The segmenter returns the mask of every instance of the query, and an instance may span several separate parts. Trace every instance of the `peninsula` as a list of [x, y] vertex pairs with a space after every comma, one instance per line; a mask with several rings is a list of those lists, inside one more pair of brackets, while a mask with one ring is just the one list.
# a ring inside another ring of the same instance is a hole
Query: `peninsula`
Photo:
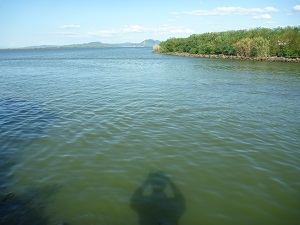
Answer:
[[249, 30], [243, 30], [219, 32], [215, 32], [200, 34], [194, 34], [186, 38], [171, 38], [153, 47], [154, 52], [173, 55], [197, 57], [214, 58], [222, 58], [241, 59], [265, 61], [275, 61], [296, 62], [300, 62], [300, 26], [296, 27], [290, 27], [270, 29], [266, 28], [257, 28]]

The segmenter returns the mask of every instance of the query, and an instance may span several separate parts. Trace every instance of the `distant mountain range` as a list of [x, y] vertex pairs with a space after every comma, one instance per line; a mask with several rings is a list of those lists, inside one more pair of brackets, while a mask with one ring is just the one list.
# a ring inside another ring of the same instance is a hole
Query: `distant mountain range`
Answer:
[[32, 49], [49, 48], [102, 48], [121, 47], [152, 47], [160, 43], [160, 41], [151, 39], [147, 39], [140, 43], [129, 43], [131, 42], [123, 43], [113, 44], [97, 42], [93, 42], [80, 44], [64, 45], [59, 46], [57, 45], [49, 45], [35, 46], [25, 47], [28, 48]]

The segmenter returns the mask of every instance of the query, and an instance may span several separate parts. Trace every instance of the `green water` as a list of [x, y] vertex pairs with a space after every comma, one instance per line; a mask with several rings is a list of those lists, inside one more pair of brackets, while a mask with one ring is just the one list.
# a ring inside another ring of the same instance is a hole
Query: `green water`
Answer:
[[[35, 210], [39, 217], [48, 216], [48, 225], [63, 222], [73, 225], [90, 225], [95, 224], [112, 225], [139, 224], [138, 213], [130, 205], [133, 194], [146, 180], [150, 172], [163, 171], [183, 196], [185, 210], [176, 211], [176, 204], [166, 206], [168, 210], [177, 215], [180, 225], [223, 224], [299, 224], [300, 217], [300, 64], [292, 63], [257, 62], [213, 59], [189, 58], [155, 54], [149, 48], [118, 48], [114, 49], [0, 50], [0, 156], [1, 194], [15, 193], [14, 199], [30, 199], [30, 207], [23, 205], [15, 212], [19, 217], [24, 210], [28, 216]], [[159, 210], [167, 200], [156, 196], [155, 205]], [[174, 194], [169, 184], [165, 191], [169, 199]], [[152, 191], [149, 185], [144, 192], [148, 197]]]

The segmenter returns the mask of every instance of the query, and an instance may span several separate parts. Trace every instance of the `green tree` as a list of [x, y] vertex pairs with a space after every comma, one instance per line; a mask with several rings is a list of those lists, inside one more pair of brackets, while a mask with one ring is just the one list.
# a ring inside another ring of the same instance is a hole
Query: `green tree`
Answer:
[[213, 54], [236, 55], [247, 57], [257, 57], [280, 56], [287, 56], [300, 57], [300, 26], [296, 27], [287, 27], [283, 28], [281, 27], [273, 29], [263, 28], [257, 28], [249, 30], [244, 30], [220, 32], [216, 32], [200, 34], [194, 34], [186, 38], [171, 38], [160, 43], [159, 52], [165, 53], [170, 52], [185, 52], [193, 54]]
[[244, 38], [240, 40], [236, 43], [236, 51], [238, 56], [248, 57], [252, 57], [253, 55], [253, 43], [252, 39], [247, 37], [248, 38]]
[[253, 56], [256, 57], [268, 57], [270, 54], [270, 44], [268, 40], [262, 37], [255, 37], [253, 40]]

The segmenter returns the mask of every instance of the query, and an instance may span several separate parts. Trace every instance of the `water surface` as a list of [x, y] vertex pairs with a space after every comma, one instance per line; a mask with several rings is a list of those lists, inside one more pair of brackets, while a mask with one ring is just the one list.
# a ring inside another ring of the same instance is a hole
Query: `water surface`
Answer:
[[[184, 196], [186, 208], [178, 224], [198, 225], [204, 224], [297, 224], [300, 219], [300, 72], [300, 64], [287, 63], [239, 61], [226, 59], [211, 59], [191, 58], [154, 54], [149, 48], [118, 48], [106, 49], [0, 50], [0, 153], [1, 193], [13, 192], [17, 198], [28, 198], [29, 194], [35, 202], [43, 203], [43, 210], [37, 213], [49, 217], [48, 224], [54, 224], [61, 221], [74, 225], [105, 224], [109, 225], [138, 224], [138, 215], [130, 206], [130, 200], [137, 189], [153, 171], [164, 171]], [[168, 187], [167, 194], [171, 195], [172, 190]]]

